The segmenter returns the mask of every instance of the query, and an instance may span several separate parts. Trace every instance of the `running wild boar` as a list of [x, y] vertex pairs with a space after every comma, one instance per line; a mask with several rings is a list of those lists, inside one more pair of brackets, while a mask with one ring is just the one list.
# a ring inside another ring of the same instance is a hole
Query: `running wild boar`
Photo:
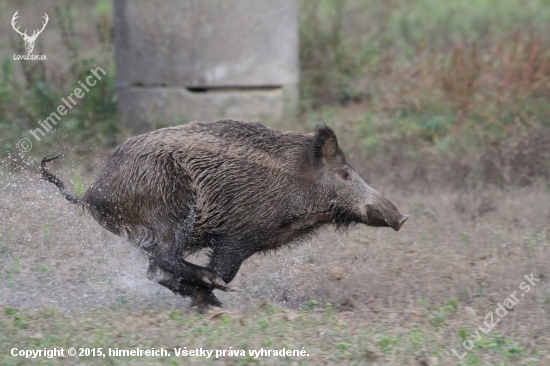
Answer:
[[[161, 129], [131, 138], [119, 146], [82, 198], [69, 194], [61, 181], [47, 170], [45, 164], [60, 156], [43, 158], [41, 165], [42, 177], [56, 185], [67, 200], [84, 207], [107, 230], [140, 246], [149, 256], [148, 278], [183, 296], [192, 298], [192, 304], [202, 307], [222, 305], [213, 293], [214, 289], [229, 291], [228, 285], [236, 275], [243, 261], [255, 253], [268, 251], [306, 239], [323, 225], [345, 228], [356, 223], [399, 230], [408, 217], [400, 213], [392, 203], [365, 183], [348, 163], [333, 131], [325, 125], [317, 127], [315, 133], [281, 132], [257, 123], [250, 123], [231, 120], [221, 120], [212, 123], [196, 122], [185, 125]], [[186, 261], [186, 256], [204, 249], [209, 251], [209, 264], [204, 268]]]

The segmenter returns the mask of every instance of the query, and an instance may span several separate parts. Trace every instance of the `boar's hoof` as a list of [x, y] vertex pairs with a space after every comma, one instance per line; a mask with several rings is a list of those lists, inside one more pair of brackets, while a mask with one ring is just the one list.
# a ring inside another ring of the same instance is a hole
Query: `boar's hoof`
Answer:
[[208, 308], [210, 306], [214, 306], [221, 307], [222, 305], [221, 301], [210, 291], [206, 292], [201, 291], [194, 294], [190, 307], [196, 307], [200, 313], [204, 313]]
[[214, 273], [207, 273], [201, 277], [202, 282], [208, 286], [209, 287], [211, 287], [219, 289], [226, 292], [230, 291], [230, 289], [220, 276]]

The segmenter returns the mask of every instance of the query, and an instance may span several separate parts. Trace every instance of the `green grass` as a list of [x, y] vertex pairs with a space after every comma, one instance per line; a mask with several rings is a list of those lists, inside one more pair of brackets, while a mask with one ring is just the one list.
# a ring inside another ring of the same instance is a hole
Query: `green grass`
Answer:
[[[4, 307], [0, 315], [0, 321], [3, 331], [0, 336], [3, 351], [0, 355], [1, 365], [36, 364], [62, 364], [68, 361], [89, 364], [147, 364], [156, 363], [165, 365], [180, 364], [217, 364], [215, 350], [245, 351], [246, 356], [230, 356], [220, 357], [227, 363], [237, 365], [256, 364], [384, 364], [389, 361], [405, 364], [415, 360], [429, 364], [481, 364], [480, 359], [490, 360], [496, 364], [509, 364], [513, 362], [543, 360], [543, 355], [537, 350], [533, 349], [528, 352], [521, 346], [522, 341], [492, 333], [478, 341], [474, 349], [460, 363], [451, 353], [451, 343], [458, 349], [461, 340], [469, 335], [469, 331], [461, 331], [452, 335], [438, 327], [427, 324], [412, 324], [406, 328], [394, 328], [383, 326], [366, 326], [347, 321], [344, 316], [328, 311], [307, 311], [288, 316], [289, 311], [278, 307], [268, 306], [247, 313], [212, 312], [202, 315], [193, 313], [183, 314], [178, 310], [167, 312], [146, 311], [142, 312], [129, 312], [122, 310], [110, 310], [90, 309], [82, 313], [65, 313], [52, 309], [33, 311]], [[80, 356], [50, 359], [43, 357], [30, 360], [11, 356], [10, 352], [13, 347], [20, 349], [32, 349], [75, 348], [79, 354], [81, 348], [100, 348], [106, 356]], [[147, 349], [163, 347], [171, 356], [161, 357], [119, 357], [109, 356], [109, 349]], [[294, 350], [304, 350], [310, 356], [298, 357], [254, 357], [247, 351], [260, 349], [279, 350], [283, 348]], [[189, 350], [199, 348], [214, 350], [211, 358], [175, 356], [174, 347]]]

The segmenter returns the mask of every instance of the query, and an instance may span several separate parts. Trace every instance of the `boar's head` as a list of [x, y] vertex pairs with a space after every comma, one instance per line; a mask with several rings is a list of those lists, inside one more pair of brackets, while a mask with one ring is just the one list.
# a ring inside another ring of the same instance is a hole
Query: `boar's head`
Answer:
[[336, 225], [345, 226], [356, 223], [362, 223], [369, 226], [382, 227], [391, 227], [397, 232], [409, 216], [401, 214], [391, 202], [375, 190], [366, 184], [358, 174], [347, 162], [341, 147], [334, 133], [328, 126], [317, 126], [311, 158], [315, 171], [315, 182], [321, 205], [328, 204], [332, 220]]

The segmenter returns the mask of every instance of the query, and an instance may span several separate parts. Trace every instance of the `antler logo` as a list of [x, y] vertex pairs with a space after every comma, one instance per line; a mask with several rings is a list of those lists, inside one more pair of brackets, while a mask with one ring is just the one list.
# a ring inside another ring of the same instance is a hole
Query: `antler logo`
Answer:
[[12, 18], [11, 24], [14, 30], [19, 34], [20, 34], [25, 43], [26, 52], [29, 54], [33, 51], [36, 39], [41, 33], [47, 25], [49, 19], [47, 14], [45, 13], [44, 17], [43, 25], [41, 30], [34, 30], [32, 35], [30, 36], [27, 35], [27, 29], [23, 32], [19, 31], [19, 25], [16, 29], [16, 19], [19, 18], [18, 11], [16, 11]]

